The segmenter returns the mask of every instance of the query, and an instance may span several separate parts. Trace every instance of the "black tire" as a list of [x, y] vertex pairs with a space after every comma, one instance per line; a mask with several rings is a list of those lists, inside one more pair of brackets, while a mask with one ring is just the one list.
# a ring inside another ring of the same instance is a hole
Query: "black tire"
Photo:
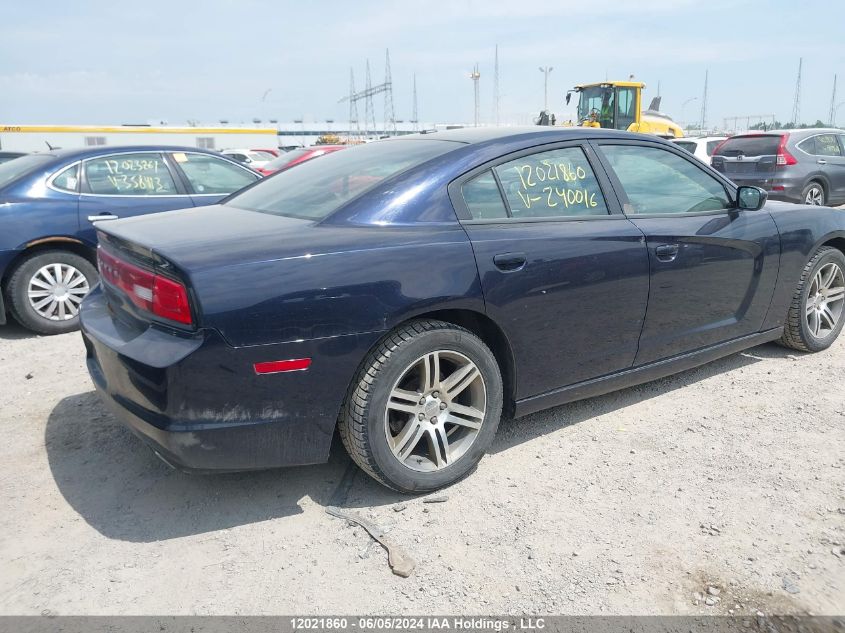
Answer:
[[845, 312], [840, 312], [836, 326], [823, 337], [815, 337], [810, 329], [806, 316], [808, 299], [813, 279], [819, 269], [830, 263], [834, 263], [838, 265], [841, 271], [845, 271], [845, 256], [840, 250], [830, 247], [821, 247], [809, 261], [803, 270], [789, 309], [782, 337], [779, 342], [787, 347], [801, 351], [816, 352], [826, 349], [836, 340], [845, 322]]
[[[346, 450], [361, 469], [385, 486], [404, 493], [423, 493], [439, 489], [460, 480], [472, 471], [488, 449], [495, 435], [502, 411], [502, 382], [500, 370], [493, 354], [475, 334], [454, 324], [433, 320], [415, 320], [399, 327], [382, 338], [365, 359], [351, 386], [339, 418], [339, 432]], [[407, 369], [418, 358], [435, 351], [456, 352], [471, 360], [479, 370], [486, 390], [486, 408], [484, 418], [473, 442], [455, 462], [432, 472], [421, 472], [404, 465], [391, 451], [385, 431], [385, 410], [390, 391]]]
[[62, 250], [50, 250], [36, 253], [22, 260], [13, 270], [6, 285], [6, 295], [8, 299], [10, 311], [16, 320], [27, 329], [43, 335], [50, 335], [70, 332], [77, 329], [79, 324], [79, 315], [63, 320], [52, 320], [39, 314], [30, 302], [28, 292], [30, 282], [40, 269], [51, 264], [62, 264], [71, 266], [80, 272], [85, 278], [89, 288], [93, 287], [98, 281], [97, 270], [86, 258], [71, 252]]
[[[801, 197], [802, 203], [823, 206], [827, 206], [827, 196], [825, 188], [820, 182], [812, 181], [806, 185], [802, 191]], [[808, 196], [810, 195], [811, 191], [815, 193], [816, 197], [819, 201], [818, 203], [814, 202], [808, 202]]]

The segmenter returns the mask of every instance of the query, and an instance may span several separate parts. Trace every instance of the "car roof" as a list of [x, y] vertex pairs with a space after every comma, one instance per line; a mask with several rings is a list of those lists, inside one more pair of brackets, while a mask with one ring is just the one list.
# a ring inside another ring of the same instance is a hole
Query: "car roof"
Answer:
[[794, 128], [792, 129], [780, 129], [752, 131], [742, 133], [736, 135], [732, 138], [747, 136], [770, 135], [778, 135], [789, 134], [792, 136], [809, 136], [824, 133], [833, 133], [844, 134], [845, 130], [834, 128]]
[[522, 139], [529, 141], [553, 142], [589, 138], [605, 138], [609, 137], [620, 138], [642, 139], [644, 135], [603, 128], [548, 126], [508, 126], [494, 127], [474, 127], [432, 131], [424, 131], [420, 133], [395, 137], [386, 140], [390, 142], [397, 140], [416, 140], [420, 139], [441, 140], [469, 144], [478, 144], [505, 139], [510, 140]]
[[102, 146], [79, 148], [57, 149], [51, 150], [44, 152], [38, 152], [39, 155], [52, 156], [58, 159], [77, 159], [93, 157], [116, 153], [157, 151], [202, 153], [216, 156], [217, 152], [189, 146], [159, 145], [128, 145], [126, 146]]

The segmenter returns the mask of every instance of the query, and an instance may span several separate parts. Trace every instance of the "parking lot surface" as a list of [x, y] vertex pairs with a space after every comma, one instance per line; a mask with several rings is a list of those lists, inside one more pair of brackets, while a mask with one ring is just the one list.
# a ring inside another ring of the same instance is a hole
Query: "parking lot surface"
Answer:
[[[845, 336], [823, 354], [803, 355], [769, 344], [660, 381], [503, 423], [491, 453], [468, 479], [432, 497], [447, 499], [434, 503], [393, 493], [353, 470], [339, 443], [326, 465], [253, 473], [193, 477], [169, 469], [101, 406], [85, 371], [83, 346], [78, 333], [44, 339], [12, 325], [0, 327], [0, 614], [564, 613], [579, 614], [799, 613], [842, 614], [845, 597]], [[362, 529], [324, 512], [331, 502], [378, 525], [416, 561], [409, 579], [391, 574], [385, 553]]]

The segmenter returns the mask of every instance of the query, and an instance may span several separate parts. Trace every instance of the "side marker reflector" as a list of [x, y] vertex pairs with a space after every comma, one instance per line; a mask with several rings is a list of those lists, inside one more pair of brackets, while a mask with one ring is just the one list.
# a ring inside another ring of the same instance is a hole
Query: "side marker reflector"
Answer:
[[294, 359], [254, 363], [254, 369], [257, 375], [307, 370], [311, 363], [311, 358], [304, 358], [302, 359]]

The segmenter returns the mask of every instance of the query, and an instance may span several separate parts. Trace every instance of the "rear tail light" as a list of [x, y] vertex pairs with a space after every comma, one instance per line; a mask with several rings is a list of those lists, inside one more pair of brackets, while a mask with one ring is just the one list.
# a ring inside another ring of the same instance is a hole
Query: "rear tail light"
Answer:
[[101, 278], [124, 292], [132, 303], [138, 308], [164, 319], [183, 324], [192, 325], [190, 305], [186, 287], [182, 283], [148, 270], [141, 268], [108, 253], [101, 246], [98, 250], [98, 266]]
[[790, 134], [782, 134], [778, 147], [776, 157], [776, 165], [781, 166], [794, 165], [798, 162], [793, 155], [790, 154], [786, 148], [786, 144]]

